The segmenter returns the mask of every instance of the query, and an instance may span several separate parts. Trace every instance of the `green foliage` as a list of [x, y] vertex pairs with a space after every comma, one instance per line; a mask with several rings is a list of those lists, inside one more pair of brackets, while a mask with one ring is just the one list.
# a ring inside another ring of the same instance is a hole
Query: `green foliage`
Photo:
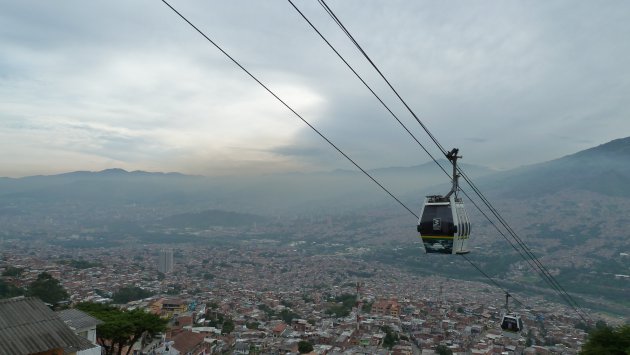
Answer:
[[590, 332], [591, 328], [589, 325], [583, 322], [579, 322], [573, 326], [577, 329], [578, 329], [582, 330], [586, 332]]
[[77, 269], [85, 269], [93, 267], [102, 266], [100, 263], [94, 263], [81, 259], [79, 260], [72, 259], [68, 260], [61, 260], [57, 262], [60, 264], [67, 265], [73, 267]]
[[283, 309], [280, 313], [279, 315], [282, 320], [287, 324], [291, 324], [292, 320], [300, 318], [300, 316], [292, 311], [288, 309]]
[[384, 326], [381, 328], [386, 334], [383, 340], [383, 346], [388, 348], [390, 349], [397, 343], [399, 339], [398, 334], [392, 331], [390, 327], [386, 326]]
[[438, 345], [436, 348], [436, 353], [440, 355], [452, 355], [453, 353], [451, 349], [444, 345]]
[[234, 322], [230, 319], [228, 319], [223, 322], [221, 333], [224, 334], [229, 334], [233, 331], [235, 327]]
[[36, 297], [47, 303], [54, 305], [70, 297], [59, 281], [46, 272], [44, 272], [38, 275], [37, 279], [30, 284], [27, 291], [27, 295]]
[[362, 271], [358, 271], [351, 270], [347, 271], [347, 273], [350, 277], [369, 278], [373, 277], [374, 275], [374, 273]]
[[257, 330], [260, 324], [257, 322], [249, 322], [245, 324], [248, 329]]
[[309, 353], [313, 351], [313, 346], [310, 342], [303, 340], [299, 342], [298, 343], [298, 351], [300, 354], [304, 354]]
[[334, 315], [337, 317], [344, 317], [349, 315], [352, 309], [356, 304], [356, 295], [350, 294], [342, 294], [344, 295], [337, 296], [334, 300], [336, 304], [330, 306], [325, 310], [325, 314]]
[[182, 290], [183, 289], [181, 285], [177, 284], [172, 284], [174, 285], [168, 285], [170, 286], [166, 293], [169, 295], [175, 295], [175, 296], [180, 294]]
[[630, 323], [616, 328], [601, 324], [591, 331], [585, 344], [583, 345], [581, 355], [595, 355], [602, 354], [619, 355], [630, 354]]
[[151, 292], [135, 286], [131, 286], [129, 287], [124, 287], [115, 292], [112, 297], [114, 303], [123, 304], [132, 301], [138, 300], [149, 297], [154, 294]]
[[1, 279], [0, 280], [0, 299], [7, 298], [15, 297], [23, 295], [25, 292], [24, 290], [6, 282]]
[[303, 294], [302, 297], [303, 301], [306, 303], [313, 303], [314, 301], [314, 300], [311, 296], [307, 294]]
[[116, 352], [120, 354], [123, 348], [129, 346], [128, 354], [131, 349], [130, 345], [132, 345], [140, 339], [145, 332], [150, 336], [157, 334], [166, 330], [167, 320], [163, 319], [156, 315], [145, 312], [141, 310], [123, 311], [117, 308], [107, 305], [91, 303], [80, 303], [77, 308], [105, 322], [97, 326], [97, 342], [103, 347], [106, 355], [110, 355]]
[[2, 276], [15, 277], [20, 277], [22, 274], [24, 270], [23, 268], [20, 268], [9, 266], [3, 271]]
[[266, 305], [264, 304], [260, 304], [259, 306], [258, 304], [258, 309], [262, 310], [266, 315], [269, 318], [271, 318], [275, 316], [275, 311]]
[[165, 278], [165, 274], [161, 272], [158, 272], [157, 275], [157, 280], [160, 281], [164, 280]]
[[595, 325], [596, 328], [598, 329], [607, 328], [608, 326], [606, 322], [602, 320], [598, 320]]
[[213, 274], [209, 273], [204, 273], [203, 278], [206, 280], [212, 280], [216, 277]]
[[170, 216], [162, 219], [161, 223], [166, 226], [173, 228], [187, 228], [208, 229], [217, 226], [232, 227], [249, 226], [256, 222], [261, 223], [266, 221], [265, 217], [250, 214], [246, 214], [219, 210], [208, 210], [196, 213], [188, 213]]

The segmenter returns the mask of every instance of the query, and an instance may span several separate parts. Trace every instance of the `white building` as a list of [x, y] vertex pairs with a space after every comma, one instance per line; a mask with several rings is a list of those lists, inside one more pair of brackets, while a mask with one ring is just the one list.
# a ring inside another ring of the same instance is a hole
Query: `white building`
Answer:
[[162, 249], [160, 252], [159, 256], [158, 265], [158, 271], [162, 273], [171, 273], [173, 270], [173, 250], [171, 249]]

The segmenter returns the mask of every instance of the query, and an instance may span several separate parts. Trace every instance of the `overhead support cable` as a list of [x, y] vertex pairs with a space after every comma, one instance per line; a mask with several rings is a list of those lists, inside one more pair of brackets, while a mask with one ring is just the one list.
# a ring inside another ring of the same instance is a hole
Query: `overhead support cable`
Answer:
[[[499, 222], [516, 242], [528, 257], [525, 257], [505, 235], [473, 201], [474, 206], [480, 211], [530, 266], [551, 288], [555, 290], [562, 299], [585, 321], [584, 314], [590, 318], [586, 312], [580, 308], [576, 301], [566, 291], [533, 253], [529, 248], [503, 218], [460, 167], [457, 167], [458, 171], [468, 183], [473, 190]], [[364, 50], [324, 0], [318, 0], [319, 4], [323, 7], [326, 12], [346, 35], [359, 51], [386, 83], [417, 122], [445, 156], [447, 152], [435, 137], [423, 123]], [[340, 57], [340, 55], [315, 27], [294, 4], [291, 0], [288, 0], [291, 4], [309, 24], [331, 48]], [[430, 153], [429, 155], [433, 160], [448, 175], [444, 169]], [[358, 76], [348, 63], [342, 58], [345, 64]], [[426, 147], [420, 146], [428, 153]], [[396, 117], [397, 121], [402, 124], [398, 118]], [[406, 126], [402, 126], [409, 132]], [[414, 140], [418, 141], [413, 134]], [[464, 194], [471, 200], [470, 196]]]
[[377, 180], [345, 153], [321, 132], [317, 129], [298, 113], [275, 93], [222, 48], [220, 46], [173, 7], [165, 0], [160, 0], [166, 5], [175, 13], [229, 59], [277, 100], [317, 134], [338, 152], [369, 178], [391, 197], [410, 213], [417, 218], [419, 217], [395, 196]]
[[[228, 58], [276, 99], [323, 139], [369, 178], [391, 197], [397, 202], [413, 216], [417, 219], [420, 217], [416, 214], [400, 200], [367, 172], [322, 133], [318, 130], [305, 119], [276, 94], [264, 84], [235, 59], [224, 50], [220, 46], [173, 7], [165, 0], [160, 0], [196, 31]], [[472, 265], [494, 284], [505, 292], [508, 292], [488, 275], [484, 272], [469, 259], [464, 256], [467, 261]]]
[[320, 4], [333, 20], [347, 36], [355, 46], [363, 55], [375, 70], [387, 84], [394, 93], [417, 122], [425, 131], [440, 150], [445, 157], [449, 153], [431, 133], [428, 129], [397, 91], [372, 60], [339, 19], [326, 3], [324, 0], [317, 0]]
[[[306, 16], [293, 2], [292, 0], [287, 0], [300, 15], [329, 47], [343, 62], [352, 72], [377, 99], [395, 119], [409, 134], [441, 169], [444, 173], [444, 174], [450, 178], [451, 176], [439, 162], [410, 131], [384, 102], [349, 63], [334, 47]], [[466, 192], [465, 190], [461, 189], [464, 194], [486, 219], [496, 228], [499, 233], [514, 249], [518, 253], [529, 263], [529, 262], [518, 248], [507, 237], [504, 232], [499, 229], [494, 223]], [[343, 25], [339, 25], [344, 31], [349, 34]], [[350, 35], [352, 41], [358, 45], [352, 36]], [[535, 269], [534, 265], [529, 265], [534, 269]], [[360, 50], [365, 53], [360, 47], [359, 45]], [[336, 19], [333, 13], [333, 18]]]
[[319, 36], [337, 56], [355, 76], [371, 93], [390, 114], [403, 128], [424, 151], [444, 172], [447, 176], [451, 176], [449, 174], [419, 140], [409, 129], [388, 106], [372, 88], [348, 62], [336, 49], [316, 27], [294, 3], [292, 0], [287, 0], [291, 5]]

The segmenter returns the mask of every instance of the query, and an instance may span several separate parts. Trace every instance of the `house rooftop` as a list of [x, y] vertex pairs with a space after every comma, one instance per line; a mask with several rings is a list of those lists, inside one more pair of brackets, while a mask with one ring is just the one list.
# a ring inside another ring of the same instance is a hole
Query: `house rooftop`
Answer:
[[50, 309], [39, 299], [33, 297], [19, 298], [0, 300], [0, 344], [4, 344], [0, 350], [1, 355], [13, 355], [35, 353], [56, 349], [63, 349], [65, 353], [71, 353], [91, 348], [92, 344], [87, 344], [84, 339], [76, 335], [61, 319], [57, 314]]
[[103, 321], [93, 317], [88, 314], [77, 309], [69, 309], [56, 312], [61, 319], [63, 321], [69, 326], [75, 330], [79, 330], [89, 328], [91, 328], [103, 323]]

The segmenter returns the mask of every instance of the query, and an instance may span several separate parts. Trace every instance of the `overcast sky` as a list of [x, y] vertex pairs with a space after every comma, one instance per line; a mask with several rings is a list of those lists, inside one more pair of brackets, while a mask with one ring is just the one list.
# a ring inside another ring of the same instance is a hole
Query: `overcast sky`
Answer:
[[[21, 176], [119, 167], [129, 170], [170, 171], [204, 175], [353, 168], [347, 161], [158, 0], [56, 1], [0, 0], [0, 176]], [[465, 162], [503, 169], [550, 160], [618, 138], [630, 136], [630, 1], [399, 1], [329, 0], [329, 5], [446, 149], [459, 146]], [[174, 6], [362, 166], [368, 168], [417, 165], [429, 161], [427, 156], [286, 1], [196, 1], [170, 0]], [[295, 0], [297, 4], [433, 153], [438, 151], [374, 73], [315, 0]]]

